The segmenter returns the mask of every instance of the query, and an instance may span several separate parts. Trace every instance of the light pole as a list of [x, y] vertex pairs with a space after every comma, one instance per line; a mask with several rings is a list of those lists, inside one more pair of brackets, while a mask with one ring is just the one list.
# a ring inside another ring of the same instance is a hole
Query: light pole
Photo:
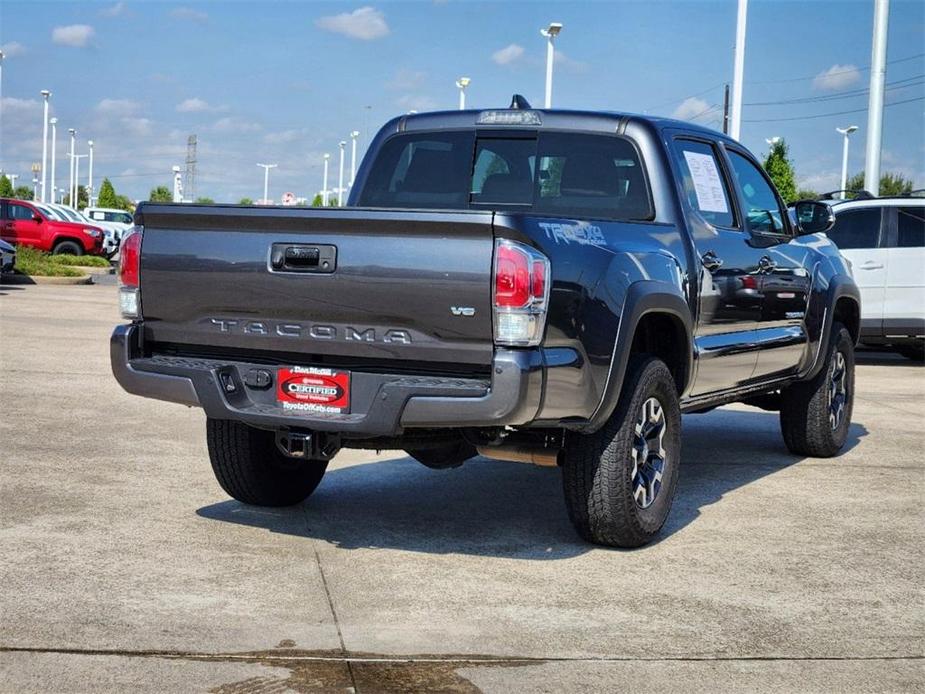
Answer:
[[340, 150], [339, 163], [338, 195], [338, 206], [343, 206], [344, 204], [343, 196], [344, 186], [344, 175], [345, 153], [346, 141], [340, 141], [338, 145]]
[[351, 143], [351, 163], [349, 185], [352, 191], [355, 179], [356, 167], [357, 145], [357, 139], [359, 136], [360, 132], [355, 130], [350, 133]]
[[748, 0], [738, 0], [736, 36], [734, 59], [734, 68], [730, 134], [733, 139], [739, 140], [740, 136], [742, 108], [746, 30], [747, 8]]
[[866, 145], [864, 189], [876, 196], [880, 194], [880, 175], [883, 109], [886, 67], [887, 38], [889, 14], [889, 0], [874, 0], [874, 15], [868, 113], [868, 124], [866, 134]]
[[76, 212], [79, 207], [79, 160], [86, 157], [89, 155], [81, 155], [75, 154], [74, 157], [75, 164], [74, 165], [75, 169], [74, 178], [75, 181], [74, 186], [74, 193], [72, 199], [72, 207]]
[[323, 156], [323, 175], [322, 198], [322, 205], [327, 208], [329, 199], [328, 182], [329, 164], [330, 154], [326, 153]]
[[46, 191], [48, 144], [49, 98], [52, 93], [48, 90], [41, 90], [41, 94], [43, 98], [43, 132], [42, 155], [41, 186], [41, 196], [40, 201], [45, 202], [47, 198]]
[[257, 166], [264, 168], [264, 183], [263, 204], [268, 206], [268, 190], [269, 170], [278, 166], [278, 164], [262, 164], [258, 163]]
[[546, 82], [545, 85], [545, 108], [549, 110], [552, 106], [552, 87], [554, 52], [554, 39], [561, 32], [562, 24], [554, 22], [549, 25], [547, 29], [540, 29], [541, 35], [547, 38]]
[[55, 116], [49, 120], [52, 130], [51, 155], [51, 164], [50, 181], [52, 194], [51, 199], [52, 204], [57, 202], [56, 173], [56, 127], [58, 120]]
[[469, 77], [461, 77], [456, 81], [456, 85], [459, 90], [459, 110], [465, 110], [465, 90], [469, 85], [471, 81]]
[[845, 128], [836, 128], [837, 132], [843, 135], [843, 146], [842, 159], [841, 182], [840, 186], [841, 194], [841, 199], [845, 199], [846, 195], [845, 190], [847, 186], [847, 180], [849, 144], [849, 135], [858, 130], [858, 126], [852, 125]]
[[18, 174], [7, 174], [7, 178], [10, 180], [11, 184], [15, 191], [15, 180], [21, 176]]
[[69, 128], [68, 132], [70, 136], [70, 149], [68, 153], [69, 161], [69, 179], [68, 194], [70, 201], [73, 207], [74, 175], [74, 157], [76, 153], [76, 130], [73, 128]]
[[94, 144], [93, 140], [88, 140], [89, 154], [89, 159], [88, 166], [89, 164], [88, 181], [88, 206], [93, 206], [93, 160]]

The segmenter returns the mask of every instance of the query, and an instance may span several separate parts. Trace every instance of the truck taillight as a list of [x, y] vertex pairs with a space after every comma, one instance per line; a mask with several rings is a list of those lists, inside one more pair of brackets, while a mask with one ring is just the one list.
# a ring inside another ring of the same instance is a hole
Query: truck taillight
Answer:
[[494, 288], [493, 304], [494, 312], [494, 340], [496, 344], [507, 346], [536, 346], [541, 342], [544, 330], [549, 296], [549, 259], [534, 249], [524, 244], [502, 239], [495, 241]]
[[140, 317], [140, 254], [144, 227], [136, 226], [123, 239], [119, 250], [120, 256], [119, 267], [120, 289], [119, 296], [121, 313], [123, 317], [132, 319]]

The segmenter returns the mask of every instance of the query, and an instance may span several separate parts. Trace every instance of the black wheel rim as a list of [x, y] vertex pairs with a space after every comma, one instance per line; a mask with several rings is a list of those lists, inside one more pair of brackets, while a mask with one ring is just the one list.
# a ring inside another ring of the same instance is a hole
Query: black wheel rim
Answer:
[[828, 392], [829, 418], [830, 426], [833, 431], [840, 427], [844, 419], [847, 404], [848, 392], [847, 363], [843, 353], [839, 350], [835, 355], [829, 382]]
[[666, 452], [664, 446], [664, 440], [667, 430], [667, 422], [663, 407], [657, 398], [651, 396], [643, 403], [637, 416], [632, 454], [633, 469], [632, 474], [632, 489], [635, 502], [638, 507], [644, 509], [652, 505], [659, 493], [666, 464]]

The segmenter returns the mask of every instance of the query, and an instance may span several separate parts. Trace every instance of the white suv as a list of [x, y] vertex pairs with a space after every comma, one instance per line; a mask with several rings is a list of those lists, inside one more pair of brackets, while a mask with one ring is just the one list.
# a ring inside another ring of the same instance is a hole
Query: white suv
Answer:
[[861, 342], [870, 345], [888, 346], [907, 357], [919, 361], [925, 360], [925, 198], [907, 197], [866, 197], [861, 199], [828, 201], [836, 217], [835, 225], [827, 234], [851, 263], [855, 280], [861, 291], [862, 305]]

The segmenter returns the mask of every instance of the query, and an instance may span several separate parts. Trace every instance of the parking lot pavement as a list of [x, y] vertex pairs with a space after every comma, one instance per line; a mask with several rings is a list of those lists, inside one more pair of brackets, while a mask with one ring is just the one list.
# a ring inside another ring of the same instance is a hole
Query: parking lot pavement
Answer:
[[431, 471], [398, 453], [342, 452], [311, 499], [295, 509], [259, 510], [227, 499], [213, 479], [206, 453], [202, 412], [126, 395], [109, 372], [108, 337], [117, 315], [114, 287], [0, 286], [0, 427], [0, 691], [312, 691], [317, 690], [588, 691], [642, 690], [897, 691], [922, 689], [925, 450], [925, 369], [890, 354], [860, 354], [854, 422], [846, 452], [834, 459], [801, 459], [786, 452], [774, 414], [738, 405], [684, 420], [683, 466], [678, 497], [661, 541], [636, 551], [595, 549], [575, 538], [565, 515], [558, 470], [477, 459], [457, 470]]

